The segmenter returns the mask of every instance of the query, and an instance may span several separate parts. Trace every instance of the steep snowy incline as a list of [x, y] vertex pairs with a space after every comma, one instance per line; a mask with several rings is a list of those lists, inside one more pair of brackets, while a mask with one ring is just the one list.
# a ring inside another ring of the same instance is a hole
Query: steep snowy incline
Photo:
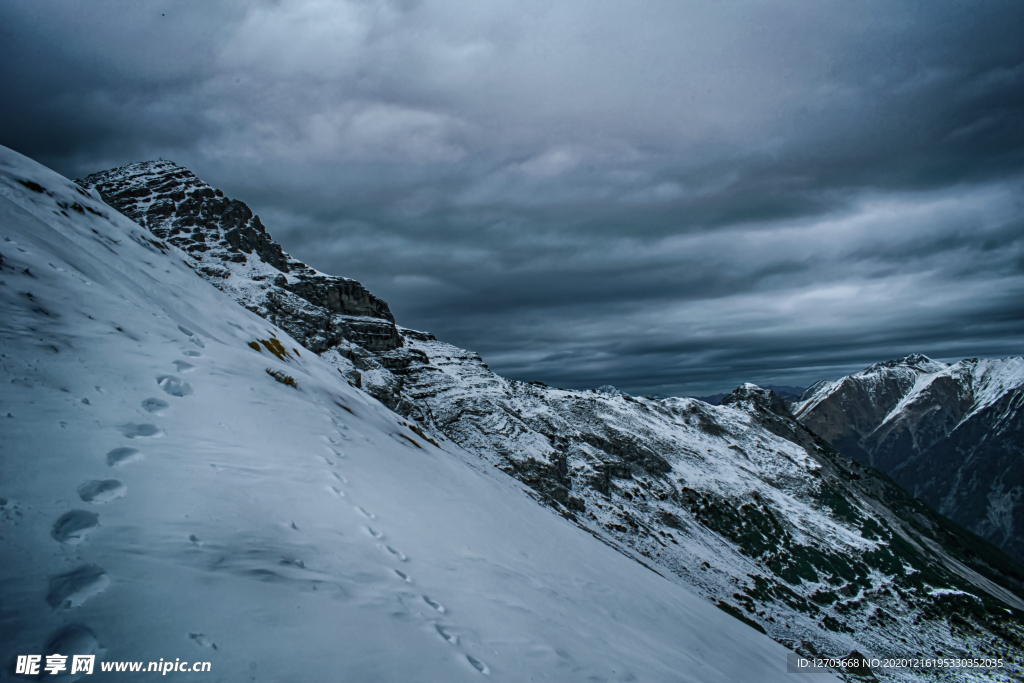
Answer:
[[474, 680], [481, 675], [505, 681], [784, 681], [787, 649], [534, 504], [514, 481], [448, 442], [435, 447], [375, 400], [341, 382], [337, 371], [268, 322], [236, 305], [185, 266], [179, 253], [68, 180], [0, 147], [0, 279], [2, 402], [0, 406], [0, 538], [4, 560], [0, 565], [0, 660], [6, 668], [18, 654], [99, 654], [98, 660], [206, 660], [213, 672], [176, 678], [207, 681]]

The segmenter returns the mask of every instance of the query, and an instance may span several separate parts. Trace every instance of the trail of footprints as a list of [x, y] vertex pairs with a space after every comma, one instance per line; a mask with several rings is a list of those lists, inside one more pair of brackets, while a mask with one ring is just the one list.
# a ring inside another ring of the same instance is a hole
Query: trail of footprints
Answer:
[[[424, 594], [419, 594], [419, 599], [439, 615], [438, 620], [429, 620], [434, 630], [447, 644], [459, 648], [465, 662], [481, 674], [490, 675], [490, 669], [484, 662], [470, 654], [462, 651], [460, 638], [454, 627], [439, 620], [449, 615], [448, 609], [441, 603]], [[411, 564], [409, 556], [385, 541], [386, 535], [378, 528], [367, 522], [363, 528], [369, 538], [393, 560], [406, 564]], [[353, 511], [367, 521], [375, 523], [379, 521], [377, 515], [361, 506], [352, 504]], [[339, 461], [346, 457], [334, 448], [340, 443], [328, 435], [322, 438], [329, 444], [328, 449], [334, 459]], [[414, 584], [414, 580], [409, 573], [394, 567], [389, 567], [395, 577], [405, 584]], [[333, 424], [341, 430], [347, 429], [347, 425], [341, 423], [332, 415], [328, 413]], [[349, 480], [330, 469], [331, 475], [339, 482], [347, 484]], [[338, 497], [346, 497], [344, 492], [333, 486], [328, 487]], [[320, 458], [330, 466], [335, 463], [328, 457]], [[408, 591], [399, 589], [399, 595], [409, 595]], [[344, 439], [349, 439], [340, 430], [337, 435]]]
[[[55, 609], [68, 609], [77, 607], [106, 588], [111, 582], [104, 569], [94, 564], [83, 564], [69, 572], [51, 577], [46, 602]], [[60, 516], [52, 526], [51, 537], [60, 544], [75, 545], [85, 540], [89, 531], [99, 525], [99, 514], [86, 510], [72, 510]], [[65, 627], [51, 637], [48, 651], [60, 652], [73, 650], [78, 653], [97, 652], [98, 642], [89, 628], [78, 623]], [[101, 505], [125, 496], [128, 488], [118, 479], [97, 479], [82, 483], [77, 490], [81, 501], [95, 505]], [[141, 451], [132, 447], [116, 447], [106, 454], [107, 467], [117, 469], [140, 461], [145, 457]], [[155, 378], [158, 386], [170, 397], [185, 398], [193, 393], [192, 387], [176, 375], [159, 375]], [[117, 428], [126, 439], [163, 437], [164, 432], [154, 424], [129, 422]], [[389, 557], [402, 563], [409, 563], [409, 556], [384, 541], [386, 534], [366, 524], [365, 531]], [[460, 648], [460, 638], [452, 626], [433, 620], [433, 629], [449, 645]], [[140, 403], [145, 412], [157, 416], [165, 414], [170, 408], [170, 402], [151, 396]], [[324, 436], [334, 460], [322, 455], [322, 459], [329, 467], [345, 456], [333, 447], [341, 443], [329, 436]], [[423, 602], [442, 617], [449, 615], [447, 607], [426, 595], [419, 595]], [[472, 655], [462, 652], [466, 662], [481, 674], [489, 675], [490, 671], [487, 665]], [[190, 361], [179, 359], [172, 362], [180, 375], [196, 368]], [[189, 637], [201, 645], [216, 649], [216, 645], [205, 634], [195, 633]], [[413, 578], [405, 571], [391, 567], [394, 577], [406, 584], [414, 584]], [[353, 510], [370, 522], [378, 520], [375, 514], [358, 505], [353, 505]], [[187, 328], [178, 328], [202, 349], [203, 342]], [[339, 498], [346, 498], [345, 492], [337, 486], [327, 486], [330, 493]], [[331, 470], [331, 474], [339, 484], [348, 484], [347, 478]], [[198, 351], [189, 350], [182, 352], [188, 359], [202, 356]], [[328, 413], [335, 426], [344, 431], [348, 427]], [[199, 546], [199, 540], [193, 535], [189, 540]], [[350, 438], [339, 430], [338, 435], [343, 440]]]
[[[110, 579], [103, 567], [93, 564], [82, 564], [71, 571], [50, 577], [46, 601], [55, 610], [78, 608], [89, 599], [105, 590], [110, 583]], [[53, 523], [51, 537], [61, 545], [76, 545], [85, 541], [90, 531], [99, 525], [99, 513], [75, 508], [63, 514]], [[95, 635], [89, 627], [81, 624], [71, 624], [60, 629], [48, 640], [47, 652], [73, 652], [77, 654], [95, 653], [100, 649]], [[81, 500], [92, 505], [102, 505], [127, 495], [127, 486], [116, 478], [88, 480], [76, 489]], [[107, 467], [116, 469], [142, 460], [144, 456], [140, 450], [132, 447], [116, 447], [106, 454]], [[155, 378], [157, 386], [170, 396], [183, 398], [193, 393], [192, 386], [175, 375], [160, 375]], [[162, 437], [165, 433], [154, 424], [129, 422], [117, 428], [123, 437], [129, 439]], [[152, 397], [141, 401], [142, 411], [157, 416], [164, 415], [171, 405], [161, 398]], [[179, 373], [186, 373], [195, 368], [192, 363], [181, 359], [171, 361]], [[191, 638], [201, 645], [216, 647], [204, 634], [190, 634]], [[191, 331], [179, 326], [195, 345], [203, 347], [202, 341]], [[198, 351], [187, 350], [182, 353], [189, 358], [202, 356]]]

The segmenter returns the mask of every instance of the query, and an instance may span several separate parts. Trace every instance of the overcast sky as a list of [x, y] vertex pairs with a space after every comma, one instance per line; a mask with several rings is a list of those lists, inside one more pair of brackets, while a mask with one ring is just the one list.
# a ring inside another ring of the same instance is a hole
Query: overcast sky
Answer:
[[682, 395], [729, 391], [741, 382], [802, 385], [915, 351], [943, 359], [1024, 354], [1024, 1], [668, 0], [543, 0], [295, 0], [227, 2], [4, 0], [0, 5], [0, 142], [72, 177], [144, 159], [170, 158], [254, 209], [287, 251], [323, 271], [355, 278], [389, 303], [399, 323], [480, 353], [494, 371], [576, 389], [611, 383], [632, 393]]

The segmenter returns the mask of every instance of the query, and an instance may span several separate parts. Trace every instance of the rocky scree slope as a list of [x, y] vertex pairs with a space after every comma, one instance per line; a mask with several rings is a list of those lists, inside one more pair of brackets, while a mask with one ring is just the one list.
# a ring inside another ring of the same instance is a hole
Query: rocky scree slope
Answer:
[[[192, 174], [167, 162], [148, 162], [93, 175], [86, 179], [114, 207], [146, 220], [185, 248], [184, 258], [201, 274], [251, 310], [275, 322], [338, 369], [350, 381], [409, 419], [422, 440], [449, 439], [526, 484], [532, 496], [608, 544], [668, 578], [694, 590], [724, 610], [799, 652], [838, 654], [856, 650], [869, 656], [993, 655], [1006, 657], [1005, 681], [1024, 676], [1022, 656], [1024, 569], [997, 549], [931, 511], [875, 469], [845, 457], [795, 419], [779, 396], [747, 384], [714, 406], [692, 399], [650, 399], [593, 391], [570, 391], [503, 378], [490, 371], [477, 354], [443, 343], [427, 333], [396, 327], [394, 343], [362, 342], [358, 331], [307, 323], [339, 317], [318, 298], [274, 276], [275, 263], [295, 263], [274, 244], [248, 254], [225, 237], [206, 250], [192, 248], [196, 228], [205, 236], [226, 234], [216, 213], [196, 214], [188, 203], [192, 193], [210, 193]], [[924, 672], [878, 671], [883, 680], [920, 680]], [[187, 221], [209, 221], [172, 235], [169, 228], [180, 214]], [[988, 672], [968, 672], [965, 680], [992, 680]], [[163, 206], [151, 218], [143, 206]], [[329, 278], [313, 271], [309, 278]]]
[[800, 421], [845, 454], [887, 472], [894, 480], [934, 509], [999, 546], [1019, 560], [1024, 560], [1024, 363], [1023, 358], [985, 359], [970, 358], [953, 364], [939, 363], [917, 353], [900, 359], [873, 365], [856, 374], [812, 386], [792, 408]]

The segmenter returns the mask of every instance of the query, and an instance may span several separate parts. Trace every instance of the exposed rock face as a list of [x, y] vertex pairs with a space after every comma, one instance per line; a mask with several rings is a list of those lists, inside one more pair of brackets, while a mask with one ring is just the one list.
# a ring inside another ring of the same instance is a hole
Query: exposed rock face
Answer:
[[187, 252], [190, 265], [221, 289], [231, 293], [247, 307], [271, 319], [314, 351], [322, 351], [348, 340], [373, 351], [397, 349], [401, 343], [389, 307], [354, 280], [325, 275], [288, 256], [270, 236], [259, 219], [245, 203], [229, 199], [184, 168], [169, 161], [140, 162], [89, 176], [80, 184], [97, 189], [106, 202], [159, 237]]
[[748, 406], [780, 416], [787, 417], [793, 417], [784, 399], [770, 389], [766, 390], [754, 384], [746, 383], [722, 399], [720, 405]]
[[991, 541], [1019, 559], [1024, 559], [1024, 439], [1024, 358], [990, 360], [968, 359], [952, 365], [937, 363], [917, 354], [898, 360], [881, 363], [834, 382], [822, 382], [812, 387], [793, 408], [802, 423], [827, 439], [841, 452], [881, 469], [936, 510]]
[[[502, 378], [490, 371], [477, 354], [442, 342], [427, 333], [395, 327], [385, 305], [352, 281], [315, 273], [263, 238], [263, 226], [237, 207], [223, 229], [214, 207], [205, 214], [203, 249], [195, 246], [194, 232], [170, 233], [193, 186], [203, 192], [203, 203], [223, 199], [181, 168], [150, 163], [89, 176], [99, 191], [181, 247], [198, 272], [244, 305], [285, 328], [341, 371], [341, 375], [415, 423], [412, 429], [424, 439], [451, 440], [518, 479], [534, 497], [580, 527], [669, 579], [684, 585], [798, 651], [843, 654], [855, 649], [870, 656], [903, 656], [916, 651], [960, 653], [1017, 651], [1024, 635], [1024, 623], [1003, 608], [1024, 609], [1024, 569], [997, 550], [937, 515], [874, 469], [843, 457], [794, 418], [782, 397], [753, 385], [744, 385], [714, 406], [688, 398], [635, 398], [607, 387], [597, 391], [569, 391]], [[152, 214], [140, 204], [157, 186], [163, 207]], [[950, 631], [946, 619], [960, 611], [971, 630]], [[917, 673], [879, 676], [887, 680], [919, 680]], [[1024, 675], [1024, 669], [1014, 662], [1012, 675]], [[237, 246], [225, 236], [235, 230]]]
[[1018, 559], [1024, 559], [1024, 462], [1024, 388], [1018, 387], [1005, 393], [993, 403], [978, 410], [949, 433], [894, 468], [893, 478], [913, 485], [910, 490], [932, 507], [999, 546]]

